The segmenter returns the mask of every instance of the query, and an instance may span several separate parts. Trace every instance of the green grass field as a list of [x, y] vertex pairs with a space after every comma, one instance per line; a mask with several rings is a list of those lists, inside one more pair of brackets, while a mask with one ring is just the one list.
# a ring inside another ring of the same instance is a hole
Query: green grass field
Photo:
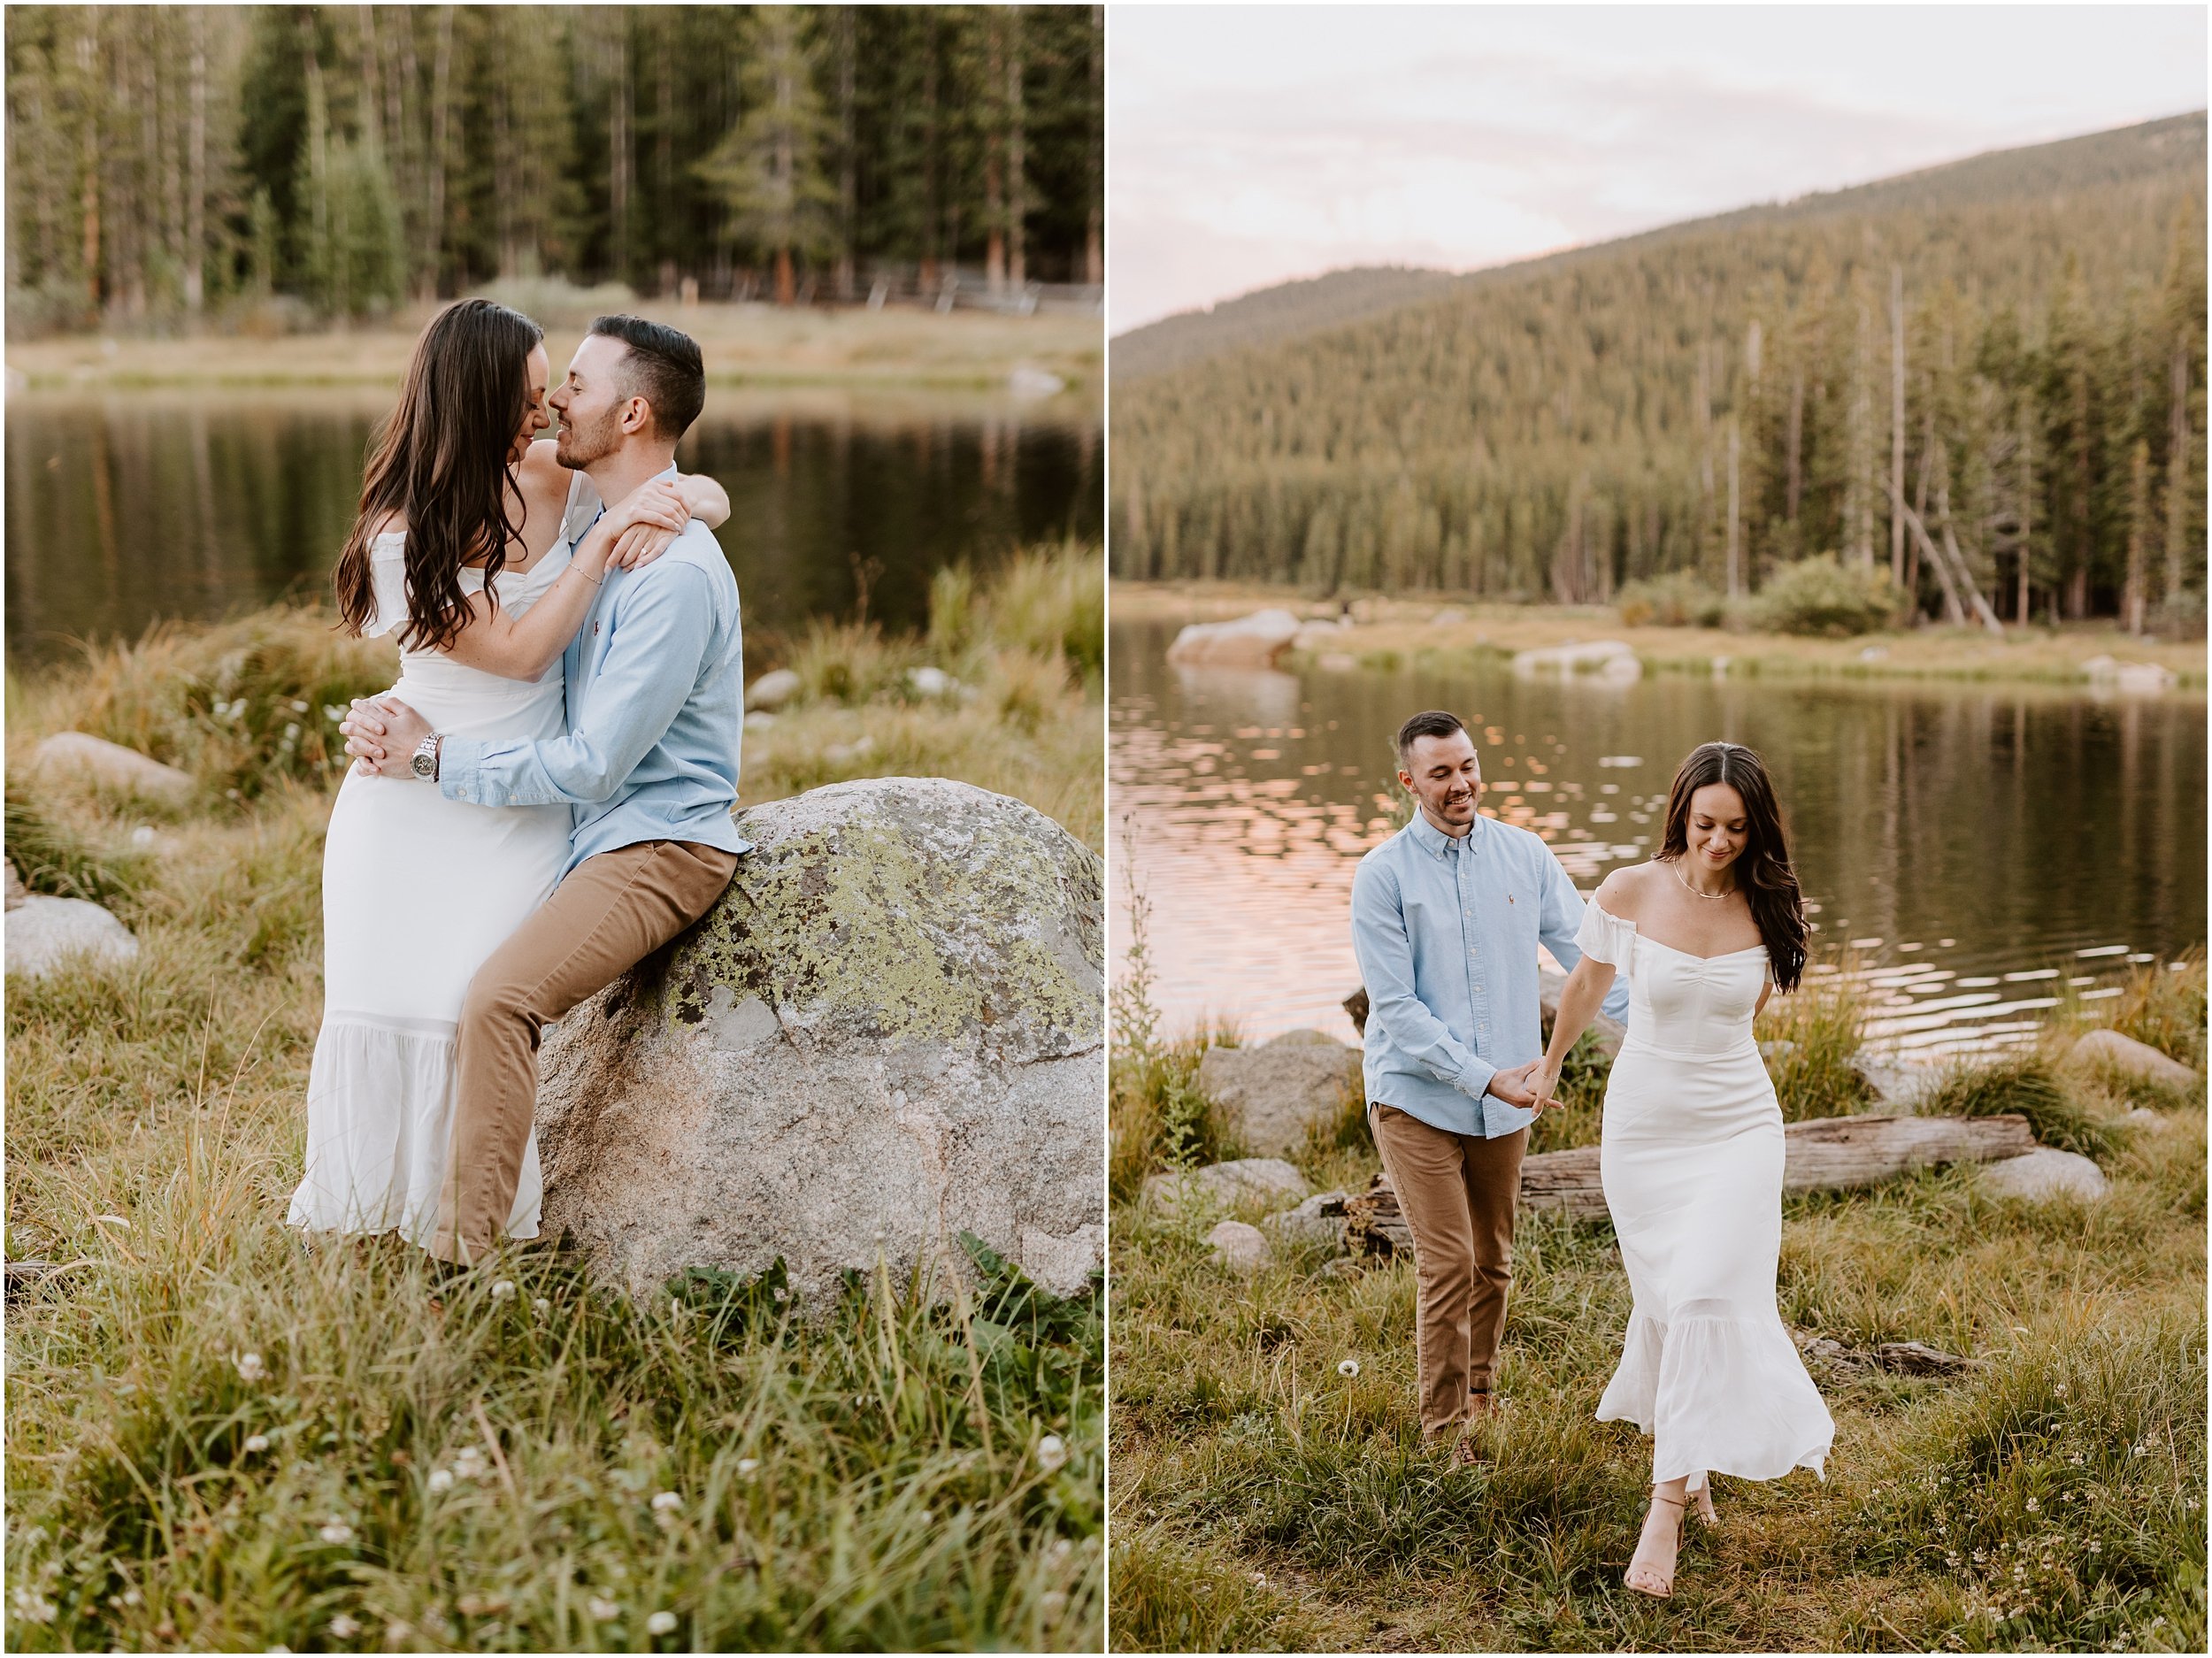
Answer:
[[[202, 793], [173, 811], [10, 776], [7, 848], [33, 889], [101, 898], [133, 925], [143, 948], [127, 971], [73, 971], [7, 987], [7, 1257], [61, 1263], [8, 1306], [8, 1644], [15, 1649], [689, 1650], [734, 1647], [1096, 1648], [1102, 1639], [1102, 1312], [1097, 1296], [1051, 1301], [987, 1258], [975, 1292], [946, 1299], [879, 1274], [802, 1322], [768, 1285], [698, 1278], [643, 1303], [589, 1288], [574, 1260], [549, 1249], [518, 1255], [508, 1278], [438, 1290], [406, 1245], [375, 1238], [302, 1251], [281, 1221], [302, 1159], [304, 1080], [320, 1012], [320, 854], [339, 740], [326, 710], [391, 681], [390, 647], [346, 642], [313, 612], [272, 611], [213, 629], [169, 630], [9, 694], [8, 737], [18, 756], [49, 731], [90, 730], [191, 770]], [[1103, 829], [1100, 564], [1093, 549], [1032, 553], [985, 592], [945, 575], [928, 639], [826, 626], [786, 652], [808, 687], [772, 727], [747, 733], [744, 798], [757, 802], [847, 777], [920, 771], [958, 777], [1032, 800], [1096, 848]], [[973, 695], [917, 699], [902, 672], [926, 660], [954, 674]]]
[[[1592, 1413], [1617, 1359], [1631, 1299], [1609, 1227], [1524, 1214], [1499, 1390], [1507, 1401], [1489, 1463], [1461, 1471], [1422, 1447], [1414, 1408], [1414, 1284], [1409, 1263], [1329, 1278], [1321, 1250], [1289, 1250], [1248, 1281], [1210, 1266], [1204, 1236], [1221, 1211], [1165, 1218], [1134, 1197], [1147, 1171], [1235, 1153], [1233, 1133], [1195, 1086], [1199, 1040], [1157, 1040], [1125, 988], [1118, 1012], [1113, 1109], [1111, 1644], [1117, 1650], [2203, 1650], [2206, 1632], [2205, 1100], [2072, 1071], [2055, 1059], [2078, 1008], [2058, 1018], [2043, 1048], [1961, 1071], [1950, 1082], [1950, 1109], [2025, 1109], [2045, 1140], [2096, 1149], [2114, 1189], [2101, 1203], [2034, 1205], [1982, 1195], [1970, 1170], [1930, 1171], [1882, 1188], [1787, 1199], [1778, 1294], [1786, 1321], [1855, 1346], [1912, 1339], [1985, 1362], [1969, 1381], [1814, 1371], [1839, 1424], [1825, 1483], [1805, 1471], [1768, 1485], [1717, 1479], [1717, 1532], [1687, 1527], [1674, 1597], [1654, 1602], [1621, 1586], [1649, 1488], [1649, 1441]], [[1863, 1091], [1845, 1068], [1857, 1014], [1847, 997], [1823, 988], [1778, 1003], [1760, 1032], [1800, 1044], [1775, 1074], [1792, 1117], [1858, 1109]], [[2200, 958], [2182, 972], [2148, 971], [2101, 1017], [2200, 1068], [2204, 1062], [2205, 975]], [[1363, 1189], [1378, 1165], [1354, 1099], [1342, 1120], [1311, 1134], [1301, 1163], [1317, 1189]], [[1568, 1110], [1546, 1117], [1540, 1150], [1595, 1140], [1601, 1069], [1583, 1067]], [[2160, 1113], [2155, 1130], [2117, 1122], [2137, 1102]]]

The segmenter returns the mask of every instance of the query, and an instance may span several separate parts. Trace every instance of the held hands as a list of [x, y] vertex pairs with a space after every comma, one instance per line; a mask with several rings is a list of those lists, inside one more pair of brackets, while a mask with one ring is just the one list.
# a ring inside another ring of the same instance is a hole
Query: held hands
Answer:
[[348, 716], [340, 724], [340, 732], [346, 737], [345, 752], [354, 757], [354, 769], [358, 774], [403, 779], [412, 777], [411, 764], [414, 749], [432, 730], [427, 722], [408, 704], [389, 696], [353, 700]]
[[1524, 1065], [1494, 1071], [1486, 1091], [1509, 1105], [1531, 1110], [1540, 1116], [1547, 1109], [1557, 1107], [1561, 1102], [1554, 1096], [1559, 1076], [1548, 1067], [1546, 1060], [1540, 1058]]

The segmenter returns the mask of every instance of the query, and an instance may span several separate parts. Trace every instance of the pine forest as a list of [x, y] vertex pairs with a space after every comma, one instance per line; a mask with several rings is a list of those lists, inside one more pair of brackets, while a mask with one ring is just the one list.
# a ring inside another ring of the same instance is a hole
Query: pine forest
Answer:
[[1124, 579], [1222, 578], [1297, 584], [1312, 590], [1433, 590], [1503, 599], [1604, 602], [1629, 582], [1663, 577], [1747, 595], [1795, 561], [1822, 554], [1896, 581], [1928, 616], [1972, 623], [2116, 617], [2127, 626], [2201, 624], [2206, 564], [2206, 118], [2201, 112], [1727, 215], [1418, 288], [1396, 272], [1341, 287], [1357, 303], [1380, 288], [1412, 296], [1379, 313], [1314, 327], [1297, 307], [1230, 306], [1210, 351], [1202, 318], [1171, 319], [1171, 344], [1139, 331], [1114, 342], [1112, 559]]
[[555, 277], [583, 287], [618, 281], [646, 294], [805, 302], [938, 293], [955, 273], [1015, 303], [1037, 284], [1102, 281], [1102, 8], [1096, 6], [82, 6], [8, 7], [7, 291], [12, 332], [178, 324], [272, 303], [339, 318], [445, 296], [485, 280]]

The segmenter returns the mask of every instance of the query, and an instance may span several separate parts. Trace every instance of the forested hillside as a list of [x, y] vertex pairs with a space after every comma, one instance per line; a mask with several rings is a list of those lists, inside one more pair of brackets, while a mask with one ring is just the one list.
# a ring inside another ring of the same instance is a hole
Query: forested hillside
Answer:
[[1112, 380], [1118, 387], [1241, 346], [1261, 345], [1341, 325], [1435, 295], [1457, 280], [1449, 272], [1408, 267], [1363, 267], [1283, 284], [1220, 303], [1203, 311], [1179, 313], [1114, 337], [1110, 348]]
[[1459, 280], [1438, 296], [1278, 343], [1239, 347], [1129, 383], [1115, 364], [1113, 558], [1124, 577], [1230, 576], [1335, 587], [1424, 588], [1577, 602], [1604, 599], [1628, 580], [1684, 571], [1724, 591], [1753, 592], [1782, 564], [1820, 552], [1892, 572], [1932, 614], [1971, 614], [1978, 594], [1993, 614], [2201, 618], [2205, 564], [2205, 119], [2203, 113], [1983, 157], [1861, 188], [1739, 212]]
[[14, 330], [189, 317], [236, 300], [293, 295], [323, 314], [351, 314], [490, 279], [557, 274], [584, 284], [615, 279], [651, 293], [864, 297], [879, 276], [930, 289], [956, 263], [997, 287], [1101, 280], [1102, 9], [1098, 7], [410, 6], [10, 6], [7, 15], [8, 310]]

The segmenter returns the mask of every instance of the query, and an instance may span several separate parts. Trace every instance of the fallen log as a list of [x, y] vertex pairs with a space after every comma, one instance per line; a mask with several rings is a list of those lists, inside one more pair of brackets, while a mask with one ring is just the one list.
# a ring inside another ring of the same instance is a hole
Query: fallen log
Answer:
[[[1846, 1189], [1879, 1184], [1919, 1168], [1959, 1162], [1993, 1162], [2028, 1154], [2036, 1145], [2028, 1120], [2016, 1113], [1978, 1117], [1886, 1116], [1858, 1116], [1811, 1119], [1786, 1125], [1785, 1193]], [[1563, 1211], [1577, 1220], [1602, 1220], [1609, 1217], [1600, 1179], [1600, 1148], [1590, 1146], [1526, 1157], [1522, 1163], [1519, 1199], [1529, 1209]], [[1368, 1193], [1348, 1201], [1344, 1236], [1348, 1251], [1387, 1255], [1411, 1247], [1411, 1238], [1386, 1173], [1378, 1173]]]
[[1791, 1336], [1807, 1359], [1821, 1361], [1846, 1371], [1880, 1370], [1905, 1375], [1947, 1377], [1966, 1374], [1985, 1368], [1985, 1361], [1955, 1355], [1936, 1349], [1916, 1340], [1878, 1343], [1870, 1349], [1855, 1348], [1835, 1339], [1793, 1328]]

